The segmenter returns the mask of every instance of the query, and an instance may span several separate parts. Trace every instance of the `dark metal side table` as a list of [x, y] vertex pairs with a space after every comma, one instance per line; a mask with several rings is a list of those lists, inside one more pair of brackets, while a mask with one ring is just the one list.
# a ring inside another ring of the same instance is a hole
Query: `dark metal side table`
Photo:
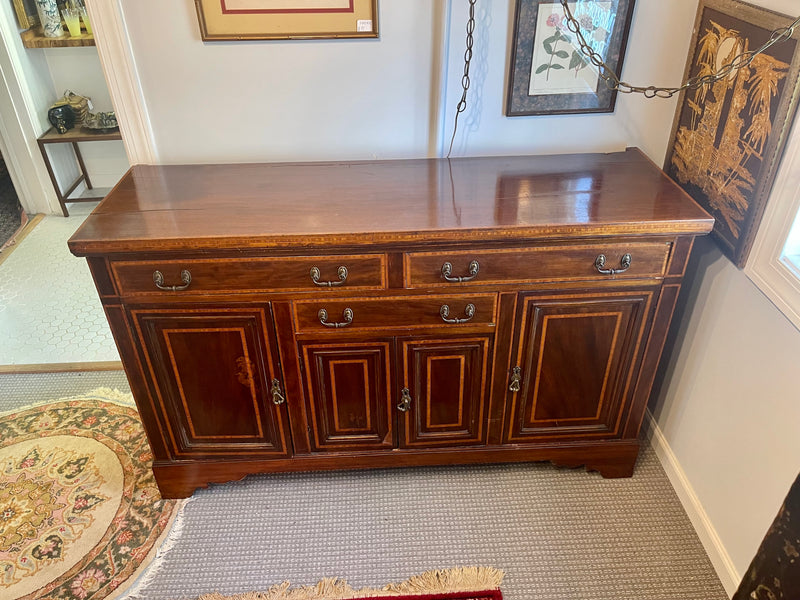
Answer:
[[[93, 188], [78, 145], [81, 142], [122, 140], [119, 130], [106, 133], [97, 133], [77, 127], [62, 134], [58, 133], [53, 127], [49, 129], [37, 139], [46, 167], [60, 204], [64, 217], [69, 216], [68, 210], [66, 206], [66, 202], [84, 202], [101, 200], [109, 190], [104, 188]], [[54, 173], [46, 146], [61, 143], [71, 143], [81, 175], [62, 193]], [[87, 190], [78, 195], [72, 195], [75, 190], [81, 182], [85, 182]]]

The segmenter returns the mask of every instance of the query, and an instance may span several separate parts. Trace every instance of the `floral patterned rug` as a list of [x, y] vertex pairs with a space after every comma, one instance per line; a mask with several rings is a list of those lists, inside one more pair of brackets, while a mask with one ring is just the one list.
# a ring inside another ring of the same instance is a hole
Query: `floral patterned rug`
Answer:
[[152, 456], [136, 410], [130, 405], [130, 395], [100, 388], [84, 396], [60, 400], [0, 416], [0, 597], [10, 600], [59, 599], [95, 600], [116, 598], [128, 589], [153, 559], [184, 503], [160, 498], [151, 469]]

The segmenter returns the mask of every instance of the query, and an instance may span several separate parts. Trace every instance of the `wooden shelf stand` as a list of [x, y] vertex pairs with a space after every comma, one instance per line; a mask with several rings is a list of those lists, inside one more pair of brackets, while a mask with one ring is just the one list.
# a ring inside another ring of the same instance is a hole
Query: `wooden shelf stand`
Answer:
[[[104, 189], [93, 188], [78, 144], [82, 142], [105, 141], [117, 141], [122, 139], [119, 130], [105, 133], [93, 133], [83, 128], [77, 127], [61, 135], [52, 127], [41, 136], [37, 140], [46, 167], [61, 207], [63, 216], [69, 216], [68, 210], [66, 206], [66, 202], [87, 202], [101, 200], [108, 191]], [[70, 143], [74, 152], [79, 167], [80, 175], [62, 192], [52, 167], [46, 147], [48, 144]], [[72, 194], [82, 181], [86, 184], [87, 191], [77, 196]]]

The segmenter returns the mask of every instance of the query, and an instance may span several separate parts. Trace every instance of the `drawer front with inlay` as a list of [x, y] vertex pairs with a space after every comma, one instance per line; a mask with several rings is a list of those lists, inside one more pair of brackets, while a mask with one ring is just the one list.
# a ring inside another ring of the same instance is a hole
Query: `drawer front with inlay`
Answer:
[[406, 288], [415, 288], [439, 286], [477, 285], [579, 280], [602, 280], [608, 278], [649, 278], [664, 276], [671, 245], [665, 242], [599, 243], [591, 244], [493, 250], [418, 252], [404, 254], [404, 284]]
[[415, 296], [375, 299], [339, 299], [331, 300], [319, 299], [294, 302], [294, 313], [296, 330], [301, 333], [317, 333], [342, 329], [355, 330], [374, 330], [456, 326], [463, 325], [492, 326], [496, 323], [497, 299], [496, 294], [466, 294], [454, 296]]
[[293, 291], [298, 292], [347, 289], [360, 290], [377, 290], [386, 288], [386, 267], [384, 254], [370, 255], [311, 257], [284, 257], [131, 261], [111, 261], [111, 267], [120, 295], [124, 296], [162, 292], [166, 296], [172, 293], [189, 294], [222, 292], [227, 293], [280, 292]]

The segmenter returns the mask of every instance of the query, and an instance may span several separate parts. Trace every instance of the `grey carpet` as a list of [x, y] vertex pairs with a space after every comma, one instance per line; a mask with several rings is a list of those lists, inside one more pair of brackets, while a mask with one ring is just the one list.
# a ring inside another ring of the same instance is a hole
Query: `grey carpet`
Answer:
[[[185, 509], [184, 527], [175, 546], [165, 555], [153, 580], [138, 590], [140, 597], [152, 600], [191, 598], [215, 590], [228, 594], [264, 589], [287, 578], [296, 584], [310, 584], [325, 576], [341, 576], [355, 586], [376, 586], [429, 569], [463, 565], [494, 566], [507, 572], [503, 592], [507, 600], [728, 600], [654, 452], [645, 447], [632, 479], [606, 480], [595, 474], [538, 464], [424, 468], [372, 471], [251, 476], [243, 481], [199, 490]], [[39, 396], [59, 397], [76, 387], [119, 386], [119, 374], [103, 373], [53, 377], [0, 375], [0, 399], [9, 394], [20, 397], [21, 387], [37, 389]]]
[[131, 392], [124, 371], [98, 371], [96, 372], [73, 372], [30, 374], [0, 374], [0, 413], [8, 412], [22, 407], [39, 403], [46, 400], [78, 395], [83, 394], [97, 388], [104, 387], [116, 388], [124, 392]]

